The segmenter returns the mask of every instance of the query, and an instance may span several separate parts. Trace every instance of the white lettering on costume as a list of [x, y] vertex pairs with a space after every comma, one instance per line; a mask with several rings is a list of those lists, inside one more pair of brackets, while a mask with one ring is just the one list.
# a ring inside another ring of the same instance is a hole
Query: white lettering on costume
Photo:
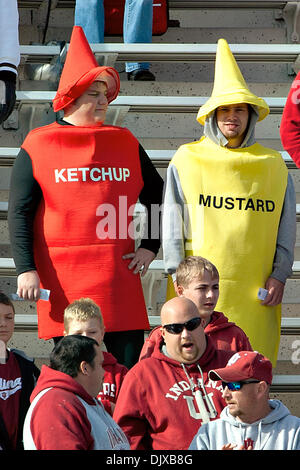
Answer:
[[56, 169], [54, 170], [55, 172], [55, 182], [57, 183], [61, 180], [62, 182], [66, 182], [68, 180], [61, 174], [66, 170], [65, 168], [60, 170]]
[[13, 380], [0, 379], [0, 399], [5, 400], [6, 400], [12, 395], [22, 388], [22, 381], [21, 377], [19, 377]]
[[70, 168], [54, 169], [55, 183], [79, 182], [86, 182], [91, 181], [95, 182], [104, 181], [115, 181], [119, 182], [124, 181], [125, 183], [130, 176], [130, 170], [127, 168], [103, 167], [100, 168], [96, 167], [91, 168], [85, 167], [78, 168]]

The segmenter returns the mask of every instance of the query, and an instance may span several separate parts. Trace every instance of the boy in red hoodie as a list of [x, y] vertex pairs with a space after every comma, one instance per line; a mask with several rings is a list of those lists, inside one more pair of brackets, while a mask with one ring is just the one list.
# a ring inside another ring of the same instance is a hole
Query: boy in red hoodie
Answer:
[[[102, 344], [105, 331], [105, 328], [100, 308], [94, 301], [88, 298], [82, 298], [71, 303], [64, 311], [64, 321], [65, 335], [82, 335], [90, 337], [96, 340], [98, 344]], [[97, 397], [102, 403], [108, 413], [112, 415], [123, 379], [128, 370], [124, 365], [119, 364], [114, 356], [110, 352], [103, 351], [103, 363], [104, 375], [103, 386]]]
[[[197, 307], [200, 315], [204, 322], [205, 333], [210, 336], [216, 348], [231, 351], [252, 350], [249, 340], [244, 331], [233, 322], [229, 322], [226, 316], [222, 312], [214, 311], [219, 297], [219, 274], [215, 265], [208, 260], [199, 256], [189, 256], [180, 263], [176, 271], [176, 279], [175, 288], [178, 296], [187, 298], [193, 301]], [[151, 356], [156, 342], [161, 338], [161, 326], [154, 328], [146, 340], [140, 355], [140, 360]]]

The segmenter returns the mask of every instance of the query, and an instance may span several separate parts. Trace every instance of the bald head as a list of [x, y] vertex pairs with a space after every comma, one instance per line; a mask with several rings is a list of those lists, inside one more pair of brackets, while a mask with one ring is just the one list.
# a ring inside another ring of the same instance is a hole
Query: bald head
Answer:
[[[173, 359], [182, 363], [190, 364], [196, 362], [203, 354], [206, 348], [206, 338], [202, 324], [203, 320], [201, 318], [197, 307], [190, 299], [183, 297], [175, 297], [164, 304], [161, 310], [161, 322], [162, 326], [161, 331], [166, 347], [168, 355]], [[177, 333], [176, 329], [165, 328], [165, 326], [173, 324], [181, 325], [181, 332]], [[187, 323], [196, 318], [201, 319], [201, 323], [196, 322]]]
[[189, 319], [196, 317], [200, 317], [199, 312], [194, 302], [187, 298], [183, 297], [175, 297], [170, 300], [166, 302], [163, 306], [161, 310], [161, 324], [163, 325], [173, 323], [183, 323], [182, 317], [189, 317]]

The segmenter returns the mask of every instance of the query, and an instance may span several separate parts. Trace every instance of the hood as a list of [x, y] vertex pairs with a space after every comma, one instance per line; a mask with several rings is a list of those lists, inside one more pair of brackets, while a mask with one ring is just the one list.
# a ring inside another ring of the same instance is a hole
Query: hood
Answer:
[[205, 332], [209, 334], [213, 332], [214, 332], [235, 326], [235, 322], [230, 322], [226, 316], [221, 312], [214, 311], [211, 317], [211, 321], [207, 324], [205, 328]]
[[87, 40], [83, 30], [80, 26], [74, 26], [65, 62], [56, 95], [53, 100], [53, 108], [55, 112], [63, 109], [83, 94], [86, 89], [97, 79], [105, 82], [107, 86], [107, 98], [109, 103], [117, 97], [120, 87], [120, 81], [118, 72], [113, 67], [99, 66]]
[[85, 401], [89, 404], [95, 405], [95, 401], [85, 390], [78, 382], [68, 375], [62, 372], [53, 369], [45, 365], [42, 365], [41, 372], [35, 387], [31, 395], [30, 399], [31, 403], [34, 399], [41, 391], [51, 387], [55, 387], [57, 389], [61, 389], [75, 394], [81, 397]]
[[[216, 116], [216, 110], [213, 110], [207, 117], [204, 124], [204, 135], [214, 142], [217, 145], [225, 147], [228, 143], [227, 139], [220, 130], [217, 123]], [[252, 106], [249, 107], [249, 118], [248, 127], [244, 139], [239, 148], [248, 147], [252, 145], [256, 142], [255, 135], [255, 128], [259, 115], [256, 107]]]
[[274, 449], [275, 440], [277, 442], [282, 439], [280, 431], [281, 427], [280, 421], [290, 415], [289, 410], [278, 400], [269, 400], [269, 404], [272, 410], [267, 416], [250, 424], [238, 421], [229, 413], [227, 405], [221, 412], [220, 419], [224, 421], [227, 429], [226, 436], [226, 441], [233, 442], [238, 445], [244, 445], [249, 439], [254, 445], [254, 450]]
[[[267, 416], [251, 424], [251, 426], [260, 426], [274, 423], [280, 420], [290, 414], [290, 412], [286, 406], [282, 402], [278, 400], [269, 400], [269, 404], [272, 410]], [[231, 425], [240, 428], [248, 427], [250, 425], [239, 421], [229, 413], [227, 405], [222, 411], [220, 417], [223, 420], [227, 422]]]
[[113, 365], [117, 364], [117, 360], [111, 353], [104, 351], [103, 352], [103, 366]]
[[226, 40], [224, 39], [219, 39], [217, 47], [217, 52], [216, 56], [214, 84], [212, 94], [203, 106], [200, 107], [197, 117], [198, 122], [203, 125], [208, 116], [217, 108], [222, 105], [229, 105], [239, 103], [246, 103], [254, 106], [258, 113], [258, 121], [263, 120], [269, 113], [269, 108], [267, 104], [263, 99], [258, 97], [250, 91], [244, 79]]

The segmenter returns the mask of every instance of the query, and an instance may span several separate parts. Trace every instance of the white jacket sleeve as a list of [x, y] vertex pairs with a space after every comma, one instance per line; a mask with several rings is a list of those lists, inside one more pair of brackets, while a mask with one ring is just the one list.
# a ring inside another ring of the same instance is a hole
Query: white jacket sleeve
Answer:
[[277, 236], [276, 251], [273, 264], [273, 271], [270, 277], [274, 277], [285, 284], [287, 278], [292, 274], [292, 270], [294, 258], [294, 250], [296, 239], [296, 200], [295, 191], [291, 175], [289, 173], [286, 192]]
[[187, 206], [176, 167], [171, 163], [168, 168], [164, 188], [164, 196], [162, 216], [162, 241], [164, 261], [165, 271], [170, 274], [174, 274], [178, 265], [185, 258], [185, 240], [188, 227], [188, 213], [186, 209]]
[[9, 71], [17, 74], [17, 70], [20, 60], [20, 56], [19, 35], [18, 31], [19, 21], [19, 16], [17, 4], [17, 0], [0, 0], [0, 71]]

